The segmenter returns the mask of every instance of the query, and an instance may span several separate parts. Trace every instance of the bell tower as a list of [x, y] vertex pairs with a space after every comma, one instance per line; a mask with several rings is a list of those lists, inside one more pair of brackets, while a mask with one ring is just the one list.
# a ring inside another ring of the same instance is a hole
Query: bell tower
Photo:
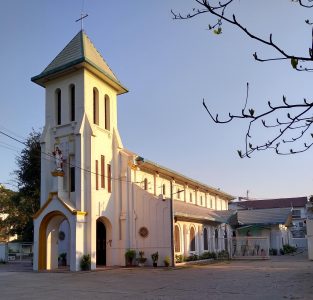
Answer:
[[[32, 77], [32, 81], [45, 88], [45, 124], [41, 139], [41, 208], [34, 218], [35, 236], [34, 245], [35, 259], [34, 269], [53, 269], [56, 265], [57, 250], [55, 245], [57, 237], [53, 236], [53, 230], [57, 232], [62, 218], [68, 222], [68, 231], [69, 245], [68, 254], [71, 270], [79, 270], [79, 264], [78, 257], [85, 253], [93, 255], [95, 242], [96, 220], [100, 215], [100, 206], [105, 207], [114, 196], [114, 189], [111, 178], [115, 168], [116, 149], [123, 148], [117, 126], [117, 96], [127, 92], [126, 88], [122, 85], [84, 31], [82, 29], [39, 75]], [[114, 214], [113, 210], [107, 214]]]

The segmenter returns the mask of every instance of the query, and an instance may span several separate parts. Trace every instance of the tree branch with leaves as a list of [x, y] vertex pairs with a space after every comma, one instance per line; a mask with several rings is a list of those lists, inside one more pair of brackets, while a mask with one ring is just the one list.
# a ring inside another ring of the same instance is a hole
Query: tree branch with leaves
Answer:
[[[272, 149], [278, 154], [284, 155], [304, 152], [311, 148], [313, 141], [313, 134], [310, 130], [313, 122], [313, 115], [312, 110], [313, 102], [304, 99], [297, 103], [288, 103], [285, 96], [283, 96], [281, 105], [272, 105], [270, 101], [267, 102], [267, 108], [264, 112], [257, 114], [254, 108], [247, 109], [249, 90], [249, 84], [247, 84], [247, 93], [244, 106], [239, 114], [228, 113], [228, 118], [221, 120], [217, 113], [214, 117], [212, 112], [203, 99], [203, 105], [213, 122], [220, 124], [229, 123], [236, 120], [244, 120], [248, 122], [248, 126], [245, 137], [245, 149], [237, 151], [240, 157], [250, 157], [253, 152]], [[304, 21], [306, 25], [311, 26], [311, 46], [308, 50], [308, 55], [301, 55], [290, 53], [275, 42], [272, 33], [269, 34], [268, 38], [264, 38], [254, 33], [238, 20], [234, 11], [237, 0], [214, 1], [204, 0], [193, 0], [197, 7], [192, 8], [190, 12], [184, 15], [171, 10], [174, 20], [186, 20], [194, 18], [204, 14], [210, 15], [215, 20], [207, 26], [214, 34], [221, 35], [223, 31], [223, 24], [229, 24], [238, 29], [250, 38], [276, 51], [277, 57], [263, 58], [255, 51], [253, 54], [254, 59], [259, 62], [282, 61], [289, 61], [293, 70], [310, 72], [313, 71], [312, 65], [313, 57], [313, 30], [312, 23], [308, 20]], [[263, 143], [252, 144], [253, 128], [259, 125], [270, 130], [276, 129], [276, 134]], [[297, 4], [302, 7], [309, 8], [313, 7], [313, 0], [291, 0], [291, 5]], [[296, 148], [292, 147], [285, 148], [290, 144], [297, 142]]]

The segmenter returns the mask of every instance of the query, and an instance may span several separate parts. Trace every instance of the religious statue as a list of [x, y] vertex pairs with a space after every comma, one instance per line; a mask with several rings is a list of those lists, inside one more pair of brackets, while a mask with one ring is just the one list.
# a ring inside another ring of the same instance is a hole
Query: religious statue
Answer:
[[62, 172], [63, 172], [63, 161], [64, 161], [63, 157], [62, 152], [59, 148], [60, 147], [56, 147], [55, 151], [52, 152], [53, 155], [55, 159], [56, 169], [57, 171]]

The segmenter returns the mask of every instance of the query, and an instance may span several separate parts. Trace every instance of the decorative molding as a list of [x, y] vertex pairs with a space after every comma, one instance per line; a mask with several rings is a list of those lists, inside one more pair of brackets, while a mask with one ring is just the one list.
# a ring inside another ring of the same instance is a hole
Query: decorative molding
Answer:
[[149, 233], [149, 230], [145, 227], [144, 226], [140, 228], [138, 232], [140, 236], [144, 238], [148, 237]]
[[64, 177], [64, 171], [61, 171], [55, 170], [51, 172], [51, 175], [54, 177]]

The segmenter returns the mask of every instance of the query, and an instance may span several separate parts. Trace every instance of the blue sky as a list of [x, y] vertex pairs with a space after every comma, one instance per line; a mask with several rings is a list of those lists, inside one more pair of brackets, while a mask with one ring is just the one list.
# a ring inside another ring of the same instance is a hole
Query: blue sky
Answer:
[[[313, 175], [311, 171], [312, 161], [312, 151], [294, 156], [278, 156], [271, 152], [256, 153], [251, 159], [239, 159], [236, 150], [244, 147], [245, 124], [238, 122], [224, 126], [212, 124], [202, 106], [203, 97], [211, 109], [221, 116], [229, 111], [238, 112], [244, 102], [246, 81], [250, 81], [250, 103], [259, 111], [266, 109], [266, 102], [280, 103], [283, 93], [293, 103], [303, 98], [312, 99], [312, 93], [310, 73], [300, 73], [293, 70], [287, 62], [261, 63], [253, 61], [252, 54], [256, 51], [266, 57], [276, 55], [273, 51], [245, 37], [243, 33], [229, 26], [224, 26], [222, 36], [216, 36], [206, 29], [211, 17], [206, 15], [187, 21], [173, 21], [170, 10], [186, 12], [195, 6], [192, 0], [170, 0], [148, 1], [144, 0], [120, 1], [85, 0], [84, 7], [89, 16], [84, 23], [85, 31], [123, 84], [131, 91], [119, 97], [118, 104], [119, 130], [125, 147], [144, 157], [234, 195], [243, 197], [248, 189], [250, 197], [292, 197], [312, 194]], [[81, 15], [82, 0], [52, 1], [34, 0], [22, 1], [12, 0], [8, 1], [0, 0], [0, 23], [1, 43], [0, 52], [1, 68], [0, 72], [1, 92], [0, 129], [20, 139], [25, 139], [32, 129], [41, 129], [44, 123], [44, 89], [30, 81], [31, 77], [40, 73], [74, 36], [80, 29], [80, 25], [74, 21]], [[293, 53], [306, 56], [310, 42], [310, 27], [303, 23], [310, 11], [288, 1], [280, 0], [246, 1], [237, 1], [238, 18], [251, 29], [265, 37], [272, 32], [274, 40]], [[15, 158], [22, 146], [0, 135], [0, 182], [14, 183]], [[254, 133], [260, 138], [265, 138], [267, 133], [257, 129]]]

